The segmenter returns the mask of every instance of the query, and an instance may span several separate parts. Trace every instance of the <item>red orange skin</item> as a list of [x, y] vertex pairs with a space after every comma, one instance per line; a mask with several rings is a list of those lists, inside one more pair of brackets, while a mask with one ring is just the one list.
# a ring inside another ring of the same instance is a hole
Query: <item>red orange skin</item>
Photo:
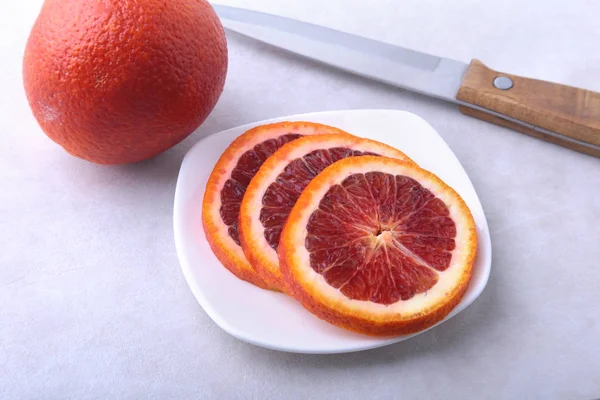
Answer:
[[424, 315], [412, 320], [408, 324], [406, 321], [398, 322], [373, 321], [359, 316], [345, 314], [332, 309], [326, 309], [318, 302], [291, 277], [288, 266], [285, 260], [285, 246], [280, 246], [279, 254], [280, 264], [286, 286], [286, 293], [293, 297], [309, 311], [320, 318], [339, 327], [359, 333], [377, 337], [405, 335], [419, 332], [434, 325], [446, 317], [455, 306], [459, 303], [467, 289], [470, 278], [453, 296], [451, 300], [438, 309], [433, 313]]
[[177, 144], [191, 133], [204, 121], [215, 105], [223, 89], [227, 68], [227, 47], [224, 32], [219, 20], [206, 0], [143, 0], [46, 0], [29, 36], [23, 61], [23, 79], [28, 101], [36, 119], [45, 133], [72, 155], [100, 164], [121, 164], [135, 162], [150, 158]]
[[250, 218], [245, 218], [240, 214], [239, 222], [240, 232], [239, 238], [241, 243], [242, 248], [247, 259], [253, 268], [260, 277], [272, 290], [282, 292], [287, 294], [286, 289], [281, 283], [263, 264], [259, 254], [256, 253], [244, 234], [244, 228], [250, 224]]
[[210, 234], [210, 228], [203, 218], [203, 228], [205, 232], [207, 241], [212, 251], [222, 264], [226, 268], [237, 277], [254, 285], [263, 289], [277, 291], [278, 289], [267, 283], [257, 275], [255, 271], [239, 267], [243, 263], [248, 261], [244, 260], [238, 260], [236, 256], [225, 249], [217, 238]]

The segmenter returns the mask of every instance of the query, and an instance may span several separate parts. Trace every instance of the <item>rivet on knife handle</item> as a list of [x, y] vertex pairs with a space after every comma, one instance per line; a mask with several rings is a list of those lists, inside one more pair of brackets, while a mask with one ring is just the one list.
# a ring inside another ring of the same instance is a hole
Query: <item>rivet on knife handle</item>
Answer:
[[[461, 106], [460, 111], [465, 114], [516, 130], [520, 132], [600, 158], [600, 93], [554, 83], [511, 75], [497, 72], [488, 68], [478, 60], [473, 60], [469, 66], [457, 95], [457, 100], [530, 124], [531, 128], [506, 120], [477, 109]], [[512, 81], [512, 87], [496, 87], [497, 77], [505, 77]]]

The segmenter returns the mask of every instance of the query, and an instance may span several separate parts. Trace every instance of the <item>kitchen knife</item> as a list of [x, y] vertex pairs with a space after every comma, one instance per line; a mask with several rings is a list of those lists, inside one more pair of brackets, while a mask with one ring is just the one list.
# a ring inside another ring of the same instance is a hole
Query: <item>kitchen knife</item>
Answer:
[[559, 84], [493, 71], [474, 58], [470, 64], [431, 55], [303, 22], [279, 16], [234, 7], [212, 4], [224, 27], [230, 30], [320, 62], [366, 77], [408, 90], [456, 103], [463, 114], [484, 120], [596, 157], [600, 157], [600, 93]]

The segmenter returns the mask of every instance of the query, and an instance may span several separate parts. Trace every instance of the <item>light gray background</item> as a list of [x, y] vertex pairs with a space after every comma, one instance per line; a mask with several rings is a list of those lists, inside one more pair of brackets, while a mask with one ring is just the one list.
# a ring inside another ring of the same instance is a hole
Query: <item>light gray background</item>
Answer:
[[[229, 36], [230, 64], [226, 88], [215, 110], [200, 129], [179, 146], [146, 163], [117, 167], [98, 166], [70, 157], [44, 135], [30, 113], [21, 84], [21, 60], [27, 36], [42, 2], [1, 0], [0, 17], [0, 395], [1, 399], [166, 398], [323, 398], [590, 399], [600, 395], [600, 161], [458, 114], [456, 107], [332, 70], [237, 36]], [[173, 241], [172, 206], [178, 168], [186, 151], [201, 137], [240, 124], [294, 113], [353, 108], [391, 108], [409, 110], [425, 118], [448, 142], [468, 171], [480, 196], [490, 224], [494, 253], [491, 281], [481, 297], [462, 314], [430, 332], [394, 346], [356, 354], [325, 356], [293, 355], [269, 351], [240, 342], [220, 330], [196, 303], [180, 271]], [[420, 50], [467, 61], [474, 56], [499, 70], [600, 90], [600, 2], [593, 0], [456, 0], [365, 1], [361, 0], [243, 0], [227, 2], [306, 20]]]

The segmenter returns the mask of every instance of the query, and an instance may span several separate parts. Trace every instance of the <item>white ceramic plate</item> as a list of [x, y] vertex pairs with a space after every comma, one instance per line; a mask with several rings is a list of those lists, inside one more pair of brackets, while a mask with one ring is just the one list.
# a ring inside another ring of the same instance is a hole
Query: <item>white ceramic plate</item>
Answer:
[[292, 299], [283, 294], [262, 290], [237, 278], [223, 267], [211, 251], [204, 234], [201, 219], [201, 205], [207, 180], [219, 156], [235, 138], [253, 126], [283, 120], [303, 120], [333, 125], [356, 135], [380, 141], [399, 148], [424, 168], [436, 174], [459, 193], [470, 208], [476, 222], [479, 241], [478, 253], [472, 280], [466, 294], [458, 305], [444, 320], [448, 320], [471, 304], [480, 294], [487, 283], [491, 266], [491, 242], [487, 224], [481, 204], [469, 178], [456, 157], [444, 141], [426, 121], [411, 113], [393, 110], [351, 110], [295, 115], [236, 127], [210, 136], [197, 143], [184, 158], [176, 187], [174, 210], [174, 232], [177, 251], [185, 277], [195, 297], [209, 316], [224, 330], [239, 339], [259, 346], [283, 351], [303, 353], [340, 353], [371, 349], [395, 343], [416, 335], [411, 335], [382, 339], [355, 334], [336, 327], [315, 317]]

